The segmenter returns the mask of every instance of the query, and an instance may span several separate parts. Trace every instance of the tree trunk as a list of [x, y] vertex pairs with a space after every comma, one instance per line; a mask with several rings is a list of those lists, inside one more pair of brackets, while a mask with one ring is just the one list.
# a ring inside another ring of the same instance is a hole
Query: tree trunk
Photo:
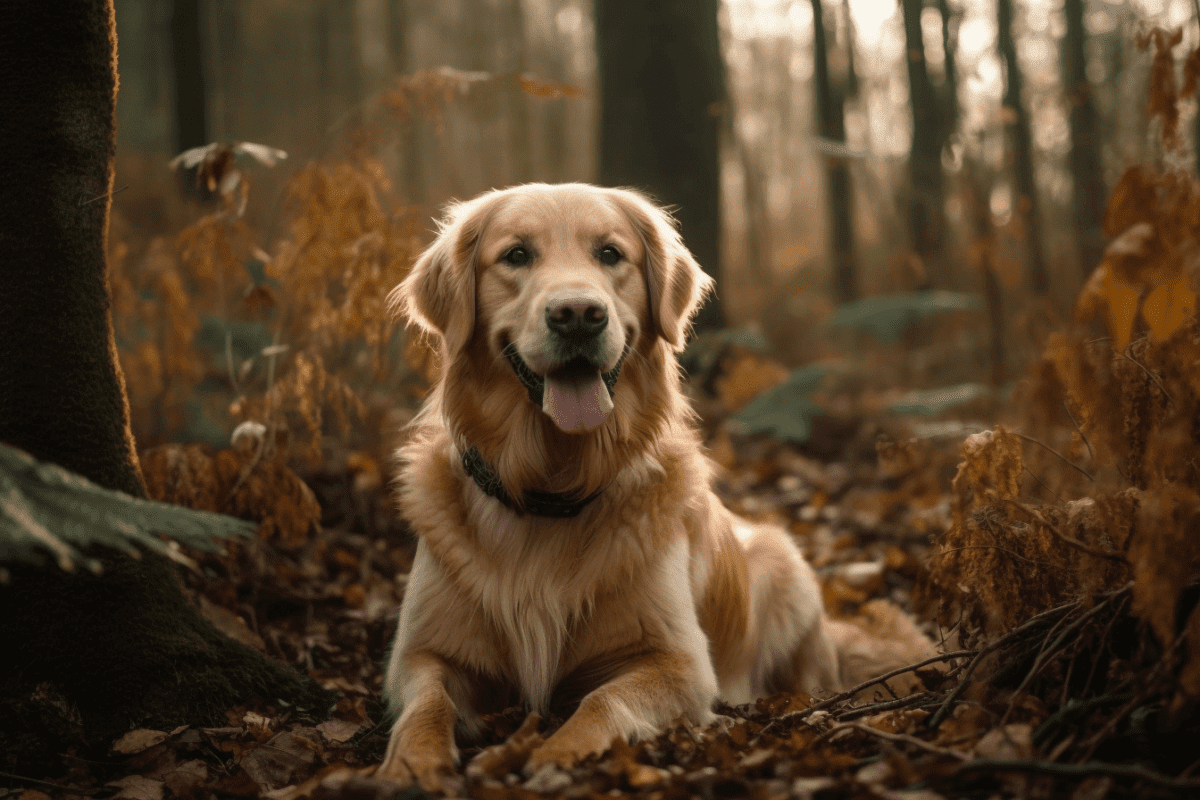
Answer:
[[[857, 282], [854, 246], [853, 199], [848, 163], [846, 159], [825, 155], [826, 188], [829, 211], [829, 248], [833, 258], [833, 274], [834, 296], [837, 303], [846, 303], [857, 299], [859, 295]], [[811, 0], [814, 20], [814, 80], [819, 134], [824, 140], [845, 144], [844, 98], [840, 87], [835, 88], [831, 81], [827, 51], [827, 30], [825, 25], [821, 0]]]
[[[110, 317], [105, 257], [114, 150], [115, 36], [112, 0], [24, 0], [0, 4], [0, 66], [5, 76], [0, 98], [6, 112], [0, 126], [0, 411], [0, 440], [81, 474], [104, 487], [144, 495]], [[200, 619], [183, 598], [175, 577], [161, 559], [147, 555], [137, 561], [106, 550], [103, 576], [11, 565], [8, 584], [0, 587], [0, 707], [0, 750], [11, 762], [64, 752], [60, 742], [35, 740], [44, 721], [28, 708], [29, 689], [49, 682], [79, 713], [91, 742], [104, 746], [128, 727], [222, 723], [224, 711], [255, 696], [265, 699], [284, 697], [311, 708], [327, 695], [293, 671], [223, 637]]]
[[1098, 267], [1103, 257], [1104, 241], [1102, 228], [1106, 195], [1101, 156], [1101, 137], [1099, 115], [1093, 102], [1091, 86], [1086, 73], [1086, 32], [1083, 0], [1063, 0], [1067, 26], [1063, 57], [1063, 82], [1068, 105], [1071, 136], [1070, 162], [1073, 180], [1074, 206], [1079, 266], [1084, 281]]
[[941, 20], [942, 41], [944, 57], [944, 82], [941, 93], [941, 115], [940, 120], [943, 146], [957, 126], [959, 110], [958, 95], [958, 80], [956, 64], [957, 36], [957, 28], [954, 11], [950, 7], [948, 0], [937, 0], [937, 6]]
[[203, 59], [203, 40], [201, 22], [200, 0], [173, 0], [171, 23], [171, 39], [174, 74], [175, 122], [175, 142], [176, 152], [208, 144], [208, 135], [206, 86]]
[[[596, 0], [594, 7], [600, 102], [600, 150], [599, 179], [606, 185], [635, 187], [650, 192], [659, 202], [675, 207], [684, 239], [705, 270], [716, 279], [720, 291], [720, 221], [719, 136], [724, 90], [723, 67], [718, 34], [718, 0]], [[702, 309], [695, 323], [698, 330], [720, 327], [723, 317], [718, 294]]]
[[1013, 166], [1016, 182], [1016, 215], [1024, 222], [1027, 256], [1026, 284], [1033, 293], [1041, 295], [1048, 291], [1049, 279], [1044, 254], [1041, 219], [1034, 172], [1032, 137], [1029, 116], [1022, 99], [1023, 78], [1012, 33], [1014, 11], [1012, 0], [997, 0], [998, 45], [1004, 66], [1006, 79], [1003, 105], [1007, 113], [1005, 118], [1011, 121], [1010, 135], [1013, 148]]
[[943, 257], [945, 231], [944, 206], [944, 182], [941, 161], [941, 153], [944, 135], [938, 98], [929, 76], [925, 56], [920, 17], [924, 0], [901, 0], [904, 22], [913, 128], [909, 167], [912, 187], [910, 207], [910, 226], [914, 249], [926, 271], [927, 283], [945, 284], [949, 282]]

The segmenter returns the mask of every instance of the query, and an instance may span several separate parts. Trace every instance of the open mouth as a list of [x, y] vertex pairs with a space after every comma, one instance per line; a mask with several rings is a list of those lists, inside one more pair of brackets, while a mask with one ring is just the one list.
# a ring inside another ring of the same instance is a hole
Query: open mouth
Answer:
[[552, 369], [543, 376], [533, 371], [521, 357], [514, 343], [508, 343], [503, 351], [518, 378], [528, 391], [531, 401], [541, 406], [544, 413], [564, 432], [581, 433], [597, 429], [613, 411], [612, 395], [625, 357], [624, 353], [612, 369], [604, 373], [591, 359], [576, 357]]

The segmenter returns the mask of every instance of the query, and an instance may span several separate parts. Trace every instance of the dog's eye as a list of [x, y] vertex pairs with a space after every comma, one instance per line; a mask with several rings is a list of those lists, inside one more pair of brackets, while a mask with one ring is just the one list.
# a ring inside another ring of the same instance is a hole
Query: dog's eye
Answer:
[[613, 266], [620, 262], [623, 257], [620, 251], [615, 247], [611, 245], [607, 245], [600, 249], [597, 255], [598, 260], [603, 264], [609, 266]]
[[520, 246], [516, 246], [511, 248], [503, 255], [501, 260], [512, 266], [518, 267], [527, 266], [532, 262], [532, 255], [526, 247]]

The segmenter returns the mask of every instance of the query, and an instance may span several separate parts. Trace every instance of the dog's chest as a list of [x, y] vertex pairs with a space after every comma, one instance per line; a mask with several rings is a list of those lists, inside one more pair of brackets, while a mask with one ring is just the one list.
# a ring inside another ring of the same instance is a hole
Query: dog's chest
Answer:
[[487, 578], [480, 584], [476, 610], [485, 618], [502, 655], [506, 676], [531, 706], [545, 711], [560, 679], [597, 651], [607, 650], [616, 641], [638, 636], [630, 627], [637, 624], [612, 606], [625, 607], [628, 603], [611, 603], [613, 589], [603, 577], [612, 573], [614, 559], [620, 561], [627, 557], [621, 543], [628, 538], [619, 528], [605, 531], [605, 536], [580, 536], [581, 531], [559, 530], [555, 524], [527, 517], [494, 521], [491, 557], [487, 561]]
[[567, 655], [566, 651], [579, 626], [582, 611], [571, 588], [532, 570], [517, 569], [504, 576], [496, 575], [485, 592], [481, 609], [488, 619], [495, 636], [500, 639], [508, 678], [517, 686], [523, 698], [533, 707], [544, 711], [561, 673]]

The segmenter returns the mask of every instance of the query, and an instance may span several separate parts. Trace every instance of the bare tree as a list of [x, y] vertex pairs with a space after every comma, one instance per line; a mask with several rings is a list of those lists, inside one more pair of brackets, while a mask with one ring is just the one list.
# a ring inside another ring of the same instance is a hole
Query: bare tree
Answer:
[[[857, 300], [859, 293], [856, 274], [853, 197], [849, 168], [845, 158], [834, 155], [825, 155], [826, 188], [829, 211], [829, 245], [833, 258], [834, 297], [839, 304]], [[825, 21], [821, 0], [811, 0], [814, 20], [814, 77], [819, 135], [828, 142], [845, 145], [844, 92], [841, 86], [835, 86], [830, 74], [827, 44], [829, 30]], [[852, 53], [853, 43], [847, 41], [845, 45]]]
[[1073, 207], [1076, 230], [1079, 267], [1085, 279], [1099, 264], [1103, 256], [1104, 240], [1102, 228], [1106, 193], [1101, 156], [1101, 136], [1099, 115], [1093, 101], [1092, 88], [1086, 73], [1086, 57], [1087, 35], [1084, 17], [1084, 0], [1064, 0], [1064, 12], [1067, 24], [1062, 56], [1063, 84], [1068, 106], [1071, 137], [1070, 161], [1074, 190]]
[[944, 180], [941, 161], [941, 154], [944, 137], [938, 98], [928, 72], [920, 19], [924, 0], [901, 0], [904, 23], [913, 129], [909, 163], [912, 197], [909, 205], [910, 227], [914, 250], [922, 261], [930, 280], [938, 283], [946, 280], [943, 253], [945, 233], [944, 204]]
[[1045, 294], [1049, 287], [1049, 278], [1044, 252], [1042, 225], [1034, 172], [1032, 136], [1029, 115], [1022, 98], [1023, 78], [1013, 34], [1014, 8], [1012, 0], [997, 0], [998, 47], [1005, 69], [1005, 89], [1003, 102], [1012, 150], [1017, 193], [1016, 213], [1024, 225], [1027, 264], [1026, 283], [1029, 289], [1036, 294]]
[[[600, 90], [600, 179], [604, 184], [633, 186], [647, 190], [661, 202], [675, 207], [685, 240], [706, 271], [719, 281], [720, 227], [719, 136], [724, 90], [723, 68], [717, 24], [718, 0], [596, 0], [594, 7]], [[723, 317], [718, 298], [712, 298], [696, 319], [697, 329], [720, 327]]]

